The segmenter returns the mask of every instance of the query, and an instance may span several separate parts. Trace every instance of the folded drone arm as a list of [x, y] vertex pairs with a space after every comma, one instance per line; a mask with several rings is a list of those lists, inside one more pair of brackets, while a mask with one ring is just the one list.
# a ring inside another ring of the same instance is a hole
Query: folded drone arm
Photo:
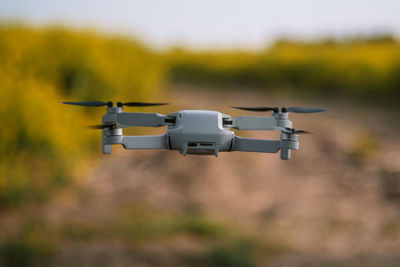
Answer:
[[278, 120], [274, 117], [247, 116], [243, 116], [239, 117], [233, 117], [232, 120], [232, 128], [238, 129], [241, 130], [272, 130], [284, 128], [287, 127], [291, 129], [292, 125], [291, 121], [287, 119], [283, 120]]

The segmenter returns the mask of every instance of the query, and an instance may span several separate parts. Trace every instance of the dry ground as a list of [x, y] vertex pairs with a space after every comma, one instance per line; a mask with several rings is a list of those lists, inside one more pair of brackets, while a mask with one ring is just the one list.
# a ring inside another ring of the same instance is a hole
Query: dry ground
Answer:
[[[193, 214], [212, 222], [211, 227], [230, 229], [228, 234], [216, 234], [194, 230], [165, 234], [161, 238], [152, 235], [137, 239], [140, 233], [125, 239], [113, 228], [103, 236], [97, 232], [95, 237], [79, 239], [86, 233], [77, 231], [78, 241], [62, 241], [50, 266], [172, 266], [199, 265], [202, 261], [188, 260], [186, 255], [202, 255], [221, 240], [250, 238], [257, 247], [249, 262], [214, 260], [207, 263], [224, 266], [256, 265], [270, 266], [400, 266], [400, 144], [398, 118], [395, 114], [387, 115], [384, 110], [373, 108], [369, 110], [362, 106], [333, 99], [317, 102], [302, 100], [291, 97], [271, 96], [244, 90], [230, 93], [226, 91], [212, 92], [196, 88], [169, 89], [167, 99], [175, 105], [158, 110], [163, 114], [181, 109], [213, 109], [235, 115], [257, 115], [230, 109], [230, 105], [273, 105], [326, 106], [329, 112], [318, 114], [290, 114], [295, 128], [308, 130], [316, 134], [301, 136], [300, 150], [293, 153], [291, 161], [281, 161], [278, 154], [262, 154], [241, 152], [221, 153], [218, 158], [211, 156], [183, 156], [174, 151], [126, 151], [118, 148], [110, 155], [103, 156], [96, 162], [87, 176], [82, 178], [82, 185], [77, 190], [59, 195], [52, 204], [42, 209], [41, 215], [54, 226], [70, 220], [90, 227], [100, 225], [100, 231], [119, 219], [114, 216], [126, 218], [122, 228], [129, 224], [129, 219], [143, 214], [142, 210], [151, 210], [153, 220], [159, 214], [170, 219]], [[277, 138], [280, 134], [260, 131], [238, 132], [237, 134], [260, 138]], [[164, 129], [148, 131], [153, 134]]]

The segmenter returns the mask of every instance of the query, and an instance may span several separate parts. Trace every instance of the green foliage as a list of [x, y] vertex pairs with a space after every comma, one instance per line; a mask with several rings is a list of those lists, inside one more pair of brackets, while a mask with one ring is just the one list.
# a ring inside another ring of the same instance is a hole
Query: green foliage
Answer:
[[235, 51], [221, 52], [193, 52], [181, 50], [171, 51], [169, 59], [170, 66], [168, 74], [170, 81], [206, 85], [233, 87], [243, 86], [263, 89], [271, 91], [285, 88], [292, 92], [306, 94], [336, 94], [361, 97], [372, 97], [376, 100], [388, 101], [400, 95], [400, 43], [392, 38], [381, 37], [366, 39], [356, 38], [351, 40], [341, 41], [325, 41], [313, 43], [308, 43], [288, 41], [279, 41], [271, 48], [262, 52], [247, 53]]
[[89, 241], [98, 239], [121, 240], [134, 243], [142, 240], [157, 239], [179, 235], [186, 235], [200, 238], [213, 239], [226, 236], [227, 232], [223, 224], [209, 219], [199, 214], [194, 215], [188, 214], [169, 214], [155, 213], [148, 211], [134, 210], [127, 212], [118, 212], [112, 216], [112, 220], [96, 221], [96, 223], [73, 221], [65, 222], [58, 231], [64, 240], [65, 239], [78, 242], [83, 241]]
[[56, 238], [53, 229], [49, 228], [49, 224], [42, 221], [29, 221], [22, 226], [18, 233], [14, 235], [7, 241], [2, 243], [0, 247], [0, 266], [20, 267], [41, 266], [50, 262], [55, 254], [56, 250]]
[[12, 243], [8, 243], [4, 245], [3, 246], [0, 251], [0, 255], [2, 264], [2, 266], [9, 267], [29, 267], [34, 265], [34, 253], [30, 247], [23, 243], [19, 242], [14, 242]]
[[251, 240], [239, 239], [227, 243], [219, 244], [212, 246], [203, 253], [198, 255], [194, 255], [186, 257], [186, 261], [192, 265], [199, 266], [207, 266], [230, 267], [250, 267], [256, 265], [256, 254], [257, 246], [256, 242]]
[[185, 232], [196, 236], [203, 237], [217, 237], [227, 235], [226, 230], [223, 225], [210, 220], [199, 214], [188, 214], [176, 222], [176, 224], [174, 228], [178, 231]]
[[390, 220], [386, 222], [381, 226], [381, 234], [385, 237], [389, 239], [394, 239], [399, 235], [400, 229], [400, 224], [395, 220]]
[[357, 134], [357, 135], [354, 142], [350, 152], [350, 156], [352, 160], [353, 160], [357, 163], [361, 163], [373, 157], [376, 153], [379, 148], [379, 142], [378, 138], [366, 131], [362, 131]]
[[[90, 109], [62, 106], [59, 102], [65, 100], [145, 100], [158, 95], [158, 86], [161, 81], [162, 64], [154, 54], [136, 41], [115, 37], [100, 36], [92, 32], [76, 32], [59, 28], [38, 29], [16, 26], [0, 26], [0, 122], [3, 127], [0, 136], [0, 207], [13, 205], [33, 200], [46, 200], [55, 189], [70, 183], [79, 177], [76, 173], [83, 168], [99, 138], [98, 132], [91, 132], [82, 128], [86, 125], [98, 123], [104, 109]], [[96, 145], [96, 151], [101, 149]]]

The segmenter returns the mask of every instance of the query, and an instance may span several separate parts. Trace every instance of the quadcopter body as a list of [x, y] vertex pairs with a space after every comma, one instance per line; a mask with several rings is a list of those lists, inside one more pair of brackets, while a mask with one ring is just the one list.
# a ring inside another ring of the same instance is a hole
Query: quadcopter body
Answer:
[[167, 136], [168, 142], [168, 148], [180, 151], [183, 155], [190, 154], [213, 154], [217, 156], [219, 151], [229, 151], [233, 148], [234, 133], [224, 124], [224, 120], [229, 119], [229, 116], [216, 111], [196, 110], [184, 110], [167, 115], [175, 118], [175, 123], [168, 126]]
[[[273, 111], [271, 116], [244, 116], [234, 117], [217, 111], [205, 110], [183, 110], [165, 115], [157, 113], [125, 112], [123, 106], [149, 106], [160, 105], [156, 103], [131, 102], [125, 103], [118, 102], [117, 107], [113, 106], [112, 102], [90, 101], [86, 102], [62, 102], [68, 104], [86, 106], [107, 106], [107, 112], [102, 118], [102, 124], [92, 127], [98, 129], [102, 129], [102, 145], [104, 154], [110, 154], [112, 150], [112, 145], [120, 144], [126, 149], [163, 149], [176, 150], [183, 154], [212, 155], [218, 156], [218, 152], [242, 151], [272, 153], [281, 152], [281, 159], [286, 160], [290, 159], [291, 150], [299, 150], [299, 134], [309, 132], [292, 129], [292, 123], [288, 117], [289, 111], [300, 113], [311, 113], [323, 111], [323, 109], [297, 108], [271, 108], [267, 107], [253, 108], [235, 107], [242, 110], [259, 111]], [[281, 130], [280, 140], [270, 140], [247, 138], [236, 136], [231, 129], [246, 130]], [[168, 126], [166, 133], [161, 135], [137, 136], [123, 136], [123, 129], [136, 126], [159, 127]]]

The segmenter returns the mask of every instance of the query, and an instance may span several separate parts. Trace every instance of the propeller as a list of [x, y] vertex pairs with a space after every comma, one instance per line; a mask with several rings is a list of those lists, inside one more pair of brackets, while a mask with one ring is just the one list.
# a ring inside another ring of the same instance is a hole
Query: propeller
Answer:
[[[104, 106], [113, 107], [113, 102], [109, 101], [108, 102], [100, 101], [92, 101], [74, 102], [70, 102], [66, 101], [68, 102], [60, 102], [64, 104], [83, 106], [90, 107], [99, 107]], [[124, 102], [126, 103], [121, 102], [117, 102], [117, 106], [120, 107], [124, 106], [135, 107], [157, 106], [162, 105], [166, 105], [170, 103], [156, 103], [136, 102]]]
[[293, 134], [311, 134], [313, 133], [303, 130], [297, 130], [293, 128], [290, 128], [286, 127], [285, 129], [291, 132], [288, 133]]
[[114, 104], [110, 101], [106, 102], [102, 101], [85, 101], [81, 102], [60, 102], [64, 104], [74, 105], [90, 107], [96, 107], [105, 106], [112, 107], [113, 105]]
[[170, 103], [154, 103], [138, 102], [129, 102], [121, 103], [123, 102], [118, 102], [117, 105], [119, 107], [125, 106], [134, 107], [139, 107], [154, 106], [167, 105]]
[[[321, 108], [313, 108], [295, 107], [283, 107], [282, 109], [281, 107], [281, 112], [285, 112], [304, 113], [313, 113], [322, 112], [326, 110], [327, 109]], [[250, 111], [261, 112], [272, 111], [276, 113], [279, 112], [279, 108], [277, 107], [232, 107], [237, 109]]]
[[117, 124], [113, 123], [114, 124], [110, 124], [94, 125], [88, 126], [89, 129], [97, 129], [116, 128], [117, 126]]
[[279, 108], [277, 107], [238, 107], [234, 106], [233, 108], [243, 110], [259, 112], [263, 112], [270, 111], [279, 112]]
[[313, 108], [295, 107], [289, 107], [287, 108], [282, 108], [281, 111], [284, 112], [304, 113], [316, 113], [325, 111], [327, 109], [321, 108]]

